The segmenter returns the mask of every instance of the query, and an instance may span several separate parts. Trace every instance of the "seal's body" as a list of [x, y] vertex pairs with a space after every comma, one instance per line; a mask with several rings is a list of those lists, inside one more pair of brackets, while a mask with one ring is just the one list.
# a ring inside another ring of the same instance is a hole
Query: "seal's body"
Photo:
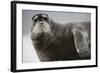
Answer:
[[69, 60], [86, 59], [90, 59], [90, 22], [74, 23], [70, 23], [63, 25], [59, 24], [55, 22], [50, 18], [49, 17], [47, 14], [38, 14], [32, 17], [34, 18], [32, 18], [33, 22], [32, 33], [31, 39], [32, 37], [33, 44], [35, 47], [40, 60], [41, 61], [54, 61]]

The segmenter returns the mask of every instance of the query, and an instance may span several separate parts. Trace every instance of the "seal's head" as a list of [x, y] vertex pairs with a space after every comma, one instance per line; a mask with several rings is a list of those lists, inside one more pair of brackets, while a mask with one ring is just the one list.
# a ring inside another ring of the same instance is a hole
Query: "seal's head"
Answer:
[[32, 40], [37, 41], [41, 41], [42, 40], [43, 42], [44, 38], [46, 40], [50, 37], [46, 37], [49, 36], [51, 32], [50, 25], [50, 19], [47, 14], [44, 14], [40, 13], [42, 14], [37, 14], [34, 16], [32, 18], [33, 23], [32, 28], [32, 37], [31, 35], [32, 39]]

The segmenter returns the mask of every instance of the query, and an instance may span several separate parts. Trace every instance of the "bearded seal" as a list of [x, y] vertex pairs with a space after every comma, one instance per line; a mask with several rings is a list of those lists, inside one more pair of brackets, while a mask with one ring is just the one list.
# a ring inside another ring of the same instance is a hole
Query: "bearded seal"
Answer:
[[91, 46], [90, 39], [90, 22], [75, 22], [69, 23], [62, 25], [63, 24], [58, 23], [53, 20], [46, 14], [40, 13], [41, 14], [36, 14], [36, 15], [32, 17], [32, 23], [33, 21], [31, 32], [31, 36], [32, 42], [35, 47], [37, 53], [40, 60], [40, 61], [44, 62], [45, 61], [56, 61], [73, 60], [77, 60], [90, 59], [91, 57], [91, 49], [89, 48], [91, 48], [90, 44]]

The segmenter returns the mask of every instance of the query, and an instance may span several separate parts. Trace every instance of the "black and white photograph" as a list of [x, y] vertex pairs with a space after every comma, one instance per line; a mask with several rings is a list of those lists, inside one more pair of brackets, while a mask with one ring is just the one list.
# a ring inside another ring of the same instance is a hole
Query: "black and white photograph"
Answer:
[[[91, 28], [91, 15], [90, 13], [86, 13], [70, 12], [57, 12], [41, 11], [23, 10], [22, 13], [22, 24], [23, 32], [22, 33], [23, 37], [23, 63], [26, 62], [35, 62], [39, 59], [40, 62], [51, 61], [61, 61], [74, 60], [78, 60], [91, 59], [91, 34], [90, 36], [91, 31], [90, 26]], [[35, 56], [35, 53], [32, 51], [35, 51], [36, 49], [37, 58], [33, 57]]]
[[25, 71], [30, 71], [47, 70], [60, 69], [75, 68], [92, 67], [96, 67], [97, 65], [97, 19], [97, 8], [96, 6], [80, 5], [62, 4], [50, 3], [32, 2], [28, 2], [12, 1], [11, 6], [12, 7], [11, 14], [12, 12], [11, 21], [12, 39], [11, 58], [11, 68], [12, 72]]

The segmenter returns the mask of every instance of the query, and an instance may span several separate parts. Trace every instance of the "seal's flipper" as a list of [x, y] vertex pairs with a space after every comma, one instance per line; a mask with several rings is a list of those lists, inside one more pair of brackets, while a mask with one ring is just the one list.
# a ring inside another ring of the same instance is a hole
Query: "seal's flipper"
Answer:
[[80, 57], [86, 57], [90, 55], [90, 51], [89, 42], [89, 35], [87, 31], [82, 27], [81, 28], [81, 29], [76, 28], [73, 30], [74, 40], [76, 49]]

